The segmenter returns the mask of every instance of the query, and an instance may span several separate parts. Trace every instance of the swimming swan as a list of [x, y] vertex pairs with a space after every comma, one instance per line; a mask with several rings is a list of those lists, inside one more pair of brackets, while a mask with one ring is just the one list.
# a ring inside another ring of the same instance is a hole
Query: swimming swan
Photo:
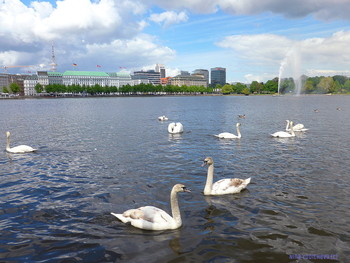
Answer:
[[295, 134], [293, 128], [293, 123], [291, 120], [289, 123], [291, 128], [290, 130], [290, 134], [289, 132], [283, 131], [276, 132], [270, 135], [273, 137], [284, 138], [295, 137]]
[[[307, 131], [308, 129], [304, 127], [304, 125], [299, 123], [299, 124], [294, 125], [293, 128], [294, 131]], [[287, 124], [286, 129], [286, 131], [290, 131], [290, 121], [288, 120], [286, 120]]]
[[180, 122], [174, 123], [176, 122], [173, 122], [169, 124], [168, 127], [168, 132], [174, 134], [178, 133], [182, 133], [183, 131], [183, 126]]
[[137, 228], [148, 230], [162, 230], [175, 229], [179, 228], [182, 224], [181, 216], [178, 203], [177, 194], [179, 192], [191, 192], [182, 184], [177, 184], [173, 186], [170, 197], [172, 216], [167, 213], [161, 209], [157, 208], [153, 206], [146, 206], [135, 209], [128, 210], [121, 214], [111, 213], [124, 223], [131, 223], [131, 225]]
[[165, 121], [169, 119], [164, 115], [163, 116], [159, 116], [158, 119], [160, 121]]
[[217, 135], [215, 135], [216, 137], [226, 139], [237, 139], [241, 138], [240, 128], [239, 128], [241, 124], [239, 123], [236, 124], [237, 135], [231, 133], [225, 132], [221, 133]]
[[21, 145], [11, 148], [10, 147], [10, 133], [8, 130], [6, 133], [7, 138], [6, 151], [10, 153], [24, 153], [33, 152], [38, 150], [26, 145]]
[[241, 190], [245, 189], [250, 182], [252, 178], [242, 179], [235, 178], [229, 179], [222, 179], [218, 181], [213, 184], [214, 164], [213, 160], [211, 157], [206, 157], [202, 166], [208, 165], [208, 168], [206, 184], [204, 190], [204, 195], [218, 195], [233, 194], [241, 192]]

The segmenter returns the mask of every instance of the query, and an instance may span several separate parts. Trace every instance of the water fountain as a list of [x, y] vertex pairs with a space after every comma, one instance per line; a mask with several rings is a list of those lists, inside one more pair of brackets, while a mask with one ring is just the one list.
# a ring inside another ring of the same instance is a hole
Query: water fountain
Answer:
[[295, 90], [294, 88], [295, 95], [300, 95], [302, 86], [301, 71], [300, 67], [301, 63], [301, 58], [299, 49], [297, 46], [293, 46], [287, 53], [285, 57], [281, 62], [279, 70], [278, 83], [278, 94], [280, 94], [280, 90], [282, 83], [283, 78], [282, 80], [283, 75], [291, 74], [289, 75], [291, 76], [293, 80], [295, 85]]

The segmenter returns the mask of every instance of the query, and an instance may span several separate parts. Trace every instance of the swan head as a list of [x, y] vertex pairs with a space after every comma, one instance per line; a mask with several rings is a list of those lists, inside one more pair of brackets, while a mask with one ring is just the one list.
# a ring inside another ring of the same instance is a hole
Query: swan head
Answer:
[[238, 127], [242, 124], [238, 123], [237, 122], [236, 127]]
[[182, 184], [176, 184], [175, 186], [174, 184], [173, 191], [178, 192], [191, 192], [191, 190], [184, 185]]
[[10, 136], [10, 132], [8, 130], [6, 133], [7, 138], [8, 137]]
[[210, 157], [206, 157], [203, 162], [202, 166], [204, 166], [208, 165], [208, 166], [213, 164], [214, 163], [212, 158]]

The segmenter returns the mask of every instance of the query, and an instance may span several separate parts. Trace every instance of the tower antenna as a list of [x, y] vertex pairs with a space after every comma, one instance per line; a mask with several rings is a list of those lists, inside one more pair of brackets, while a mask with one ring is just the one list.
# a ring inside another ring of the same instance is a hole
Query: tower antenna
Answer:
[[52, 49], [51, 64], [51, 71], [55, 72], [57, 68], [57, 67], [54, 51], [54, 44], [52, 41]]

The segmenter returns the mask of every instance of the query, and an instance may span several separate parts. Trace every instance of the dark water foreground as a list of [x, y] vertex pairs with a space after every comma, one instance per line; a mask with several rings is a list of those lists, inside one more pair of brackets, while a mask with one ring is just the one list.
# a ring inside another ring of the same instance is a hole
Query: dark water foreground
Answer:
[[[350, 96], [252, 97], [221, 97], [110, 98], [20, 100], [0, 101], [0, 148], [5, 149], [7, 129], [12, 132], [12, 145], [26, 144], [39, 148], [38, 153], [19, 155], [0, 153], [0, 262], [349, 262], [350, 256], [350, 178]], [[169, 195], [171, 187], [177, 183], [185, 183], [193, 192], [178, 194], [183, 223], [183, 227], [177, 230], [156, 232], [144, 231], [123, 224], [110, 214], [145, 205], [154, 205], [170, 212]], [[228, 177], [253, 178], [246, 192], [231, 196], [204, 197], [202, 193], [206, 177], [206, 169], [200, 165], [206, 156], [213, 157], [215, 164], [215, 180]], [[270, 137], [271, 133], [284, 129], [286, 119], [302, 123], [311, 130], [291, 139], [275, 139]], [[220, 140], [212, 135], [225, 131], [236, 133], [234, 126], [237, 121], [242, 123], [240, 140]], [[186, 133], [176, 136], [169, 135], [166, 128], [170, 121], [182, 121]], [[159, 115], [168, 115], [169, 121], [163, 123], [156, 120]], [[237, 114], [246, 114], [246, 119], [238, 119]]]

